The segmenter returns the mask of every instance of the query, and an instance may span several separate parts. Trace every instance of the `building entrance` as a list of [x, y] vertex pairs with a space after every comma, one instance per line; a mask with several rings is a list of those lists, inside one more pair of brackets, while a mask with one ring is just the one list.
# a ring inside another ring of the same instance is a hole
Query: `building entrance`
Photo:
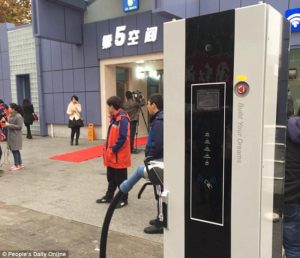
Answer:
[[30, 82], [29, 74], [25, 74], [23, 75], [18, 75], [16, 76], [17, 90], [17, 100], [19, 105], [22, 105], [24, 99], [27, 99], [31, 101], [31, 97]]
[[[162, 54], [155, 54], [153, 55], [147, 55], [115, 59], [105, 60], [100, 62], [101, 94], [102, 136], [102, 138], [105, 138], [108, 123], [107, 108], [106, 101], [110, 96], [117, 95], [125, 102], [125, 95], [126, 91], [130, 91], [134, 92], [139, 91], [146, 101], [150, 95], [154, 93], [158, 93], [163, 94], [163, 65]], [[147, 129], [146, 125], [143, 121], [142, 117], [139, 118], [140, 122], [138, 136], [147, 136]], [[148, 121], [148, 115], [146, 105], [144, 105], [141, 110], [145, 116], [145, 120]]]

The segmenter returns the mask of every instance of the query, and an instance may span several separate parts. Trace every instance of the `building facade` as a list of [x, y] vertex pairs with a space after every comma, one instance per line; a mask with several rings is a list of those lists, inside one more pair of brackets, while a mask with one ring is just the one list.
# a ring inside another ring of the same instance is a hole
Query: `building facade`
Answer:
[[[106, 99], [112, 95], [117, 95], [123, 98], [126, 90], [141, 92], [144, 97], [156, 92], [163, 93], [163, 87], [173, 87], [169, 85], [163, 85], [163, 24], [174, 19], [187, 18], [246, 6], [259, 3], [252, 0], [149, 0], [139, 1], [138, 9], [130, 11], [138, 1], [102, 0], [87, 1], [75, 0], [32, 0], [33, 24], [28, 26], [15, 28], [10, 24], [1, 24], [0, 29], [0, 55], [1, 59], [0, 68], [0, 97], [7, 102], [13, 101], [19, 103], [24, 96], [19, 92], [29, 91], [29, 95], [40, 118], [39, 125], [34, 126], [34, 133], [43, 135], [64, 136], [68, 135], [66, 108], [72, 95], [78, 95], [83, 108], [83, 116], [86, 124], [93, 123], [97, 128], [96, 133], [98, 138], [105, 138], [105, 133], [108, 121], [106, 110]], [[290, 67], [292, 71], [296, 70], [296, 74], [288, 81], [295, 103], [295, 111], [300, 105], [300, 91], [299, 87], [300, 79], [297, 70], [300, 66], [300, 32], [292, 32], [291, 41]], [[279, 1], [263, 1], [270, 4], [284, 15], [286, 10], [300, 7], [300, 0], [287, 0]], [[140, 124], [140, 135], [146, 134], [147, 112], [145, 107], [141, 107]], [[27, 79], [29, 86], [24, 86]]]

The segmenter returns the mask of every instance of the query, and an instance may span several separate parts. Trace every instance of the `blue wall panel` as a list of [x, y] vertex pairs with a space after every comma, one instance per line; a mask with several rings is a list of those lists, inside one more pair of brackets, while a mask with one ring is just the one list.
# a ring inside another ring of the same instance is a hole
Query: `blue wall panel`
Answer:
[[59, 93], [55, 93], [57, 94], [53, 94], [54, 102], [54, 107], [53, 105], [54, 111], [54, 119], [55, 123], [62, 124], [65, 122], [65, 116], [66, 110], [64, 105], [64, 101], [63, 94]]
[[199, 16], [200, 12], [200, 0], [186, 0], [186, 13], [185, 17], [190, 17]]
[[[141, 13], [137, 14], [137, 24], [142, 33], [146, 33], [145, 32], [148, 26], [152, 24], [152, 16], [151, 12], [146, 12], [148, 13]], [[138, 49], [138, 54], [142, 54], [151, 53], [152, 51], [152, 43], [149, 43], [145, 44], [139, 44]]]
[[84, 66], [84, 55], [83, 46], [72, 45], [74, 46], [72, 46], [73, 58], [73, 68], [83, 68]]
[[12, 101], [11, 92], [11, 81], [9, 80], [3, 80], [2, 83], [3, 81], [3, 86], [4, 86], [3, 90], [4, 96], [4, 102], [8, 104]]
[[4, 92], [4, 100], [6, 104], [7, 102], [7, 104], [11, 102], [12, 101], [11, 92], [11, 84], [10, 80], [3, 80]]
[[241, 0], [241, 6], [245, 6], [257, 4], [259, 2], [255, 0]]
[[43, 72], [42, 75], [42, 83], [43, 93], [53, 93], [53, 88], [52, 84], [53, 86], [52, 79], [52, 72]]
[[99, 67], [95, 67], [91, 68], [86, 68], [85, 71], [85, 79], [86, 91], [99, 91], [99, 76], [100, 70], [99, 72]]
[[97, 32], [97, 28], [96, 23], [92, 23], [84, 25], [84, 59], [85, 67], [93, 66], [97, 66], [98, 65], [97, 54], [97, 38], [96, 34]]
[[3, 79], [11, 80], [10, 79], [10, 71], [9, 67], [10, 69], [9, 62], [9, 56], [8, 52], [2, 52], [1, 55], [2, 70], [3, 74], [2, 75]]
[[72, 45], [67, 43], [63, 43], [61, 44], [62, 56], [62, 68], [65, 69], [71, 69], [73, 68], [73, 64], [72, 49]]
[[165, 5], [168, 6], [168, 5], [170, 6], [166, 8], [169, 10], [170, 10], [170, 12], [175, 14], [176, 15], [180, 17], [184, 17], [186, 14], [186, 0], [175, 0], [171, 1], [165, 1]]
[[85, 91], [85, 82], [84, 69], [74, 69], [74, 91], [77, 92], [81, 92]]
[[153, 5], [157, 8], [157, 7], [162, 9], [155, 10], [155, 9], [152, 11], [160, 13], [160, 11], [178, 16], [179, 17], [185, 17], [186, 13], [186, 0], [171, 0], [173, 1], [167, 0], [162, 0], [158, 1], [155, 1], [157, 2]]
[[220, 11], [222, 11], [234, 9], [240, 7], [241, 1], [239, 0], [220, 0]]
[[6, 24], [0, 24], [0, 36], [1, 34], [0, 41], [0, 52], [8, 52], [8, 40]]
[[63, 73], [63, 92], [67, 92], [71, 93], [74, 92], [74, 85], [73, 70], [64, 70]]
[[289, 9], [298, 8], [300, 8], [300, 0], [289, 0]]
[[50, 40], [41, 39], [41, 50], [42, 48], [41, 54], [42, 63], [41, 61], [42, 68], [42, 71], [50, 71], [52, 67], [51, 56], [51, 45]]
[[44, 94], [44, 98], [45, 108], [44, 110], [46, 119], [46, 123], [54, 123], [54, 103], [53, 94]]
[[64, 115], [64, 123], [67, 124], [69, 119], [69, 117], [67, 113], [66, 113], [68, 105], [70, 102], [71, 96], [74, 94], [68, 93], [64, 93], [63, 96], [63, 100], [64, 112], [65, 110]]
[[83, 17], [83, 13], [80, 11], [68, 8], [65, 8], [65, 17], [66, 37], [66, 41], [69, 42], [82, 42], [82, 31]]
[[292, 33], [292, 34], [290, 38], [290, 45], [293, 46], [298, 46], [299, 48], [300, 44], [300, 32], [296, 32]]
[[62, 68], [62, 61], [61, 46], [61, 42], [51, 41], [51, 54], [52, 66], [52, 70], [61, 70]]
[[100, 105], [101, 107], [100, 100], [100, 92], [96, 91], [98, 92], [87, 92], [86, 95], [86, 103], [88, 103], [86, 106], [86, 111], [87, 115], [86, 120], [87, 123], [101, 124], [101, 114]]
[[39, 27], [39, 32], [41, 33], [48, 38], [59, 40], [64, 40], [65, 38], [65, 25], [64, 27], [65, 22], [64, 7], [61, 6], [51, 2], [43, 0], [38, 0], [38, 15], [37, 19], [39, 24], [38, 29]]
[[110, 50], [108, 49], [102, 50], [102, 39], [103, 35], [111, 34], [110, 33], [109, 26], [109, 22], [107, 19], [106, 21], [102, 21], [97, 23], [97, 40], [98, 54], [98, 58], [101, 59], [109, 58], [110, 56]]
[[[3, 75], [2, 66], [2, 61], [0, 61], [0, 79], [1, 81], [3, 79]], [[0, 51], [0, 60], [1, 60], [2, 53]]]
[[208, 14], [212, 13], [219, 12], [220, 5], [219, 4], [219, 0], [201, 0], [200, 3], [200, 13], [201, 15]]
[[[127, 41], [128, 40], [125, 40], [125, 44], [122, 46], [115, 46], [115, 43], [113, 42], [113, 44], [111, 48], [110, 49], [110, 54], [112, 58], [115, 57], [119, 57], [123, 55], [123, 48]], [[115, 40], [115, 36], [116, 28], [117, 26], [121, 26], [123, 24], [122, 19], [123, 18], [118, 18], [110, 20], [110, 33], [113, 34], [113, 40], [114, 42]], [[127, 37], [128, 30], [125, 31], [126, 35], [126, 39]]]
[[84, 12], [84, 8], [77, 8], [78, 6], [73, 6], [74, 2], [79, 2], [77, 1], [69, 1], [69, 4], [61, 1], [49, 0], [32, 0], [31, 3], [32, 3], [33, 29], [34, 35], [41, 38], [47, 38], [53, 40], [72, 43], [77, 44], [82, 44], [82, 29]]
[[167, 19], [157, 15], [153, 15], [152, 18], [152, 26], [158, 26], [157, 39], [153, 44], [152, 42], [152, 48], [153, 52], [162, 52], [163, 50], [163, 23], [168, 20]]
[[0, 79], [0, 99], [2, 99], [3, 101], [4, 97], [4, 84], [3, 80]]
[[52, 74], [53, 88], [53, 92], [56, 93], [62, 93], [63, 91], [63, 84], [62, 71], [53, 71]]
[[265, 2], [271, 5], [280, 12], [284, 15], [286, 10], [288, 9], [288, 1], [284, 0], [286, 1], [270, 0], [268, 0]]
[[[128, 35], [129, 31], [135, 30], [139, 29], [137, 27], [137, 19], [136, 15], [131, 15], [123, 18], [123, 24], [126, 25], [127, 39], [125, 46], [124, 44], [123, 52], [124, 50], [123, 54], [124, 56], [137, 55], [137, 45], [132, 45], [128, 46]], [[143, 31], [140, 31], [139, 38], [140, 39], [136, 41], [140, 43], [143, 42]]]

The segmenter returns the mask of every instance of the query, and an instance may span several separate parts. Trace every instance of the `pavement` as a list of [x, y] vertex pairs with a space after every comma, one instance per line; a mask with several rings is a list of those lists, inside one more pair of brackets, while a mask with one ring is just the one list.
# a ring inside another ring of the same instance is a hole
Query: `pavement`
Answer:
[[[88, 141], [81, 138], [79, 146], [70, 146], [68, 138], [36, 137], [31, 140], [24, 139], [21, 154], [25, 168], [11, 173], [8, 169], [12, 164], [13, 159], [11, 153], [5, 150], [5, 143], [0, 143], [6, 155], [2, 158], [0, 178], [0, 258], [4, 257], [3, 252], [13, 250], [17, 251], [24, 250], [35, 252], [31, 257], [46, 257], [47, 251], [67, 251], [70, 258], [90, 258], [99, 257], [99, 241], [102, 224], [108, 207], [108, 204], [96, 204], [95, 200], [103, 196], [107, 187], [106, 172], [102, 158], [98, 158], [78, 163], [60, 161], [49, 159], [51, 156], [99, 145], [100, 141]], [[149, 187], [145, 191], [141, 199], [137, 199], [138, 192], [145, 181], [141, 180], [132, 190], [129, 194], [129, 205], [115, 211], [110, 227], [108, 243], [107, 257], [142, 258], [163, 257], [163, 235], [148, 235], [143, 232], [143, 228], [148, 225], [149, 220], [156, 216], [156, 205], [153, 193], [153, 188]], [[138, 164], [142, 164], [144, 155], [143, 152], [132, 155], [132, 167], [128, 170], [130, 175]], [[49, 257], [53, 257], [53, 253], [48, 253]]]

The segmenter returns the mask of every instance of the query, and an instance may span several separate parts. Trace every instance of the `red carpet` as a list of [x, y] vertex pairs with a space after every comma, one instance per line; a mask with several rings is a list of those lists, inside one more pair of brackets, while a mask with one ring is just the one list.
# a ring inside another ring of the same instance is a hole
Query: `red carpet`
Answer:
[[[89, 148], [73, 152], [57, 155], [50, 157], [50, 159], [65, 161], [72, 162], [81, 162], [103, 156], [102, 145], [100, 145], [98, 146]], [[137, 139], [137, 146], [145, 145], [147, 142], [147, 137], [142, 137]]]

